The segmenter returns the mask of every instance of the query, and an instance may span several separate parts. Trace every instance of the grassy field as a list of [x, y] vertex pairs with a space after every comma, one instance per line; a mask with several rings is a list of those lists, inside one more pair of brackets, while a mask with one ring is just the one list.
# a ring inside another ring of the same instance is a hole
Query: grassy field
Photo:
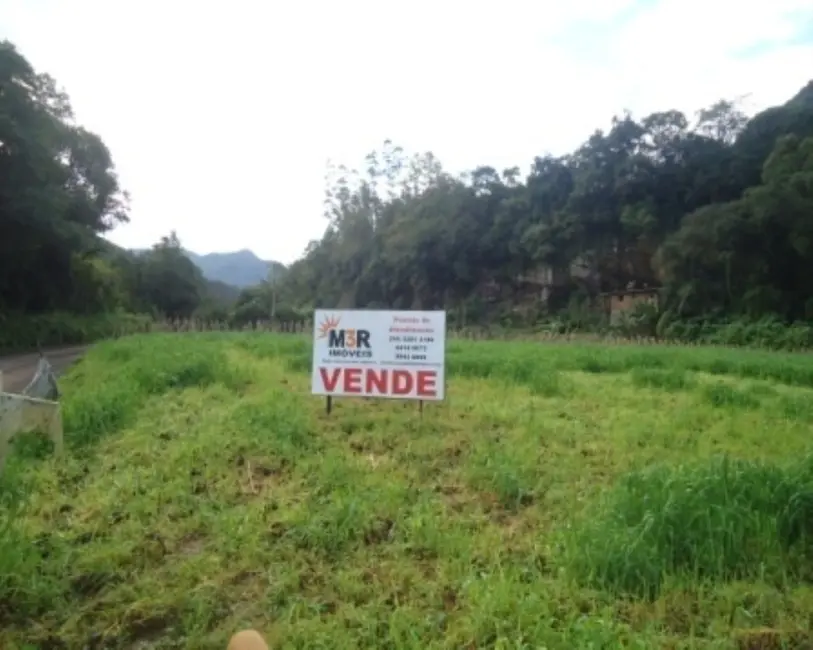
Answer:
[[37, 437], [21, 437], [0, 486], [0, 648], [224, 648], [229, 635], [242, 625], [260, 628], [277, 648], [506, 648], [811, 648], [813, 623], [813, 444], [813, 356], [716, 349], [454, 341], [447, 352], [450, 377], [447, 402], [427, 405], [421, 418], [415, 403], [339, 399], [329, 417], [322, 401], [309, 395], [309, 341], [292, 336], [238, 334], [150, 335], [100, 344], [64, 380], [64, 415], [70, 454], [56, 461]]

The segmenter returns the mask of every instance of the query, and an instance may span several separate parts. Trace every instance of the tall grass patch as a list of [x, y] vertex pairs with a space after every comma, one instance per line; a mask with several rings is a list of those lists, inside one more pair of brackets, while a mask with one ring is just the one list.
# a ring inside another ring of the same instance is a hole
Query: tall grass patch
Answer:
[[800, 420], [804, 422], [813, 422], [813, 394], [803, 395], [793, 394], [782, 395], [778, 398], [778, 402], [782, 415], [787, 418], [793, 420]]
[[481, 379], [493, 379], [526, 386], [532, 394], [547, 397], [569, 394], [571, 387], [554, 365], [548, 359], [534, 354], [522, 357], [512, 354], [494, 355], [482, 350], [466, 350], [466, 354], [451, 354], [447, 356], [447, 368], [450, 376]]
[[270, 336], [266, 333], [245, 333], [235, 336], [234, 341], [236, 346], [248, 352], [257, 358], [270, 359], [283, 359], [287, 370], [299, 373], [311, 371], [313, 340], [305, 335], [290, 335]]
[[705, 373], [771, 381], [793, 386], [813, 388], [813, 359], [809, 355], [742, 349], [656, 345], [645, 347], [591, 343], [508, 342], [488, 341], [475, 342], [455, 340], [450, 342], [447, 349], [447, 362], [450, 375], [486, 378], [512, 375], [514, 366], [527, 364], [565, 372], [626, 373], [638, 368]]
[[759, 408], [761, 402], [759, 391], [751, 389], [733, 386], [726, 383], [716, 382], [702, 386], [701, 393], [705, 402], [716, 408], [728, 408], [738, 410]]
[[120, 430], [132, 422], [138, 411], [150, 397], [194, 386], [203, 387], [219, 382], [233, 390], [239, 390], [247, 385], [250, 379], [248, 372], [229, 364], [222, 346], [200, 344], [195, 335], [148, 335], [138, 335], [98, 345], [69, 373], [64, 384], [63, 416], [67, 444], [78, 447], [90, 444], [107, 434]]
[[562, 550], [565, 567], [577, 581], [614, 592], [655, 598], [668, 577], [683, 577], [690, 580], [723, 581], [751, 578], [783, 583], [813, 577], [813, 460], [813, 454], [800, 461], [783, 465], [735, 460], [722, 456], [702, 465], [661, 466], [629, 474], [566, 534]]
[[51, 555], [59, 557], [47, 538], [32, 536], [21, 524], [28, 498], [33, 487], [25, 472], [25, 463], [11, 462], [6, 465], [0, 480], [0, 628], [7, 625], [23, 622], [32, 617], [43, 616], [59, 601], [61, 594], [58, 580], [46, 570], [42, 570], [43, 561]]

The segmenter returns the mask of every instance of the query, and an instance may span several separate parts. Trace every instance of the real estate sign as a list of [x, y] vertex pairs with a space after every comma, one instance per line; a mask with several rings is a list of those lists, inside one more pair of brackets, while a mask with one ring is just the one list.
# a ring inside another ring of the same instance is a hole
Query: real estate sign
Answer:
[[312, 394], [328, 396], [358, 396], [435, 401], [443, 400], [445, 391], [445, 353], [446, 315], [443, 311], [316, 310], [314, 316], [314, 337], [312, 379]]

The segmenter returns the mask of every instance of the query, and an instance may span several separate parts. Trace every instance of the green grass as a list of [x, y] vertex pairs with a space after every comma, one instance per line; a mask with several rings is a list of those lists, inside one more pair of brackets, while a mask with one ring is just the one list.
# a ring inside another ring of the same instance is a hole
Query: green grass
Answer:
[[813, 464], [809, 431], [813, 415], [813, 356], [722, 349], [482, 342], [450, 342], [448, 353], [450, 380], [445, 404], [427, 404], [421, 417], [415, 403], [339, 399], [329, 417], [322, 401], [309, 395], [309, 340], [294, 335], [218, 334], [142, 335], [96, 346], [63, 380], [67, 456], [55, 460], [43, 442], [29, 435], [19, 439], [0, 483], [0, 648], [224, 648], [229, 635], [241, 626], [257, 626], [277, 648], [750, 648], [809, 647], [813, 605]]

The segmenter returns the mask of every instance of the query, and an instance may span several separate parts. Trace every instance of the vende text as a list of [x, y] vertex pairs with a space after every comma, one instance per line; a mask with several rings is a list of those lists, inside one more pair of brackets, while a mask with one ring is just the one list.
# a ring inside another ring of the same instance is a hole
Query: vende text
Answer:
[[329, 393], [337, 392], [371, 396], [409, 396], [414, 395], [419, 398], [434, 398], [437, 394], [437, 373], [433, 370], [417, 370], [366, 368], [320, 367], [319, 372], [325, 391]]

